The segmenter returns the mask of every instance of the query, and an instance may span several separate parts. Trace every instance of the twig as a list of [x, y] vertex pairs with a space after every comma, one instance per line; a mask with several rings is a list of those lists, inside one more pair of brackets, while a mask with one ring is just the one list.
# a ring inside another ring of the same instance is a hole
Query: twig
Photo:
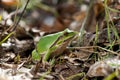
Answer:
[[60, 74], [59, 76], [61, 80], [65, 80], [64, 77]]
[[23, 11], [21, 9], [16, 12], [16, 11], [11, 12], [7, 17], [5, 20], [6, 21], [15, 15], [21, 13]]
[[15, 31], [21, 19], [22, 18], [27, 6], [30, 0], [27, 0], [27, 1], [23, 10], [17, 22], [13, 25], [13, 29], [11, 29], [11, 32]]
[[[49, 73], [38, 73], [36, 74], [42, 78], [46, 78], [49, 80], [53, 80], [53, 76], [49, 75], [47, 74]], [[41, 80], [40, 78], [39, 80]], [[42, 80], [43, 80], [44, 79], [42, 79]]]
[[77, 77], [83, 77], [85, 74], [85, 72], [80, 72], [82, 73], [75, 74], [71, 76], [66, 78], [66, 80], [72, 80], [76, 78]]
[[85, 18], [80, 29], [79, 36], [80, 34], [79, 40], [79, 44], [80, 46], [83, 40], [83, 38], [84, 32], [86, 27], [89, 27], [87, 26], [88, 22], [89, 18], [90, 20], [90, 13], [89, 13], [93, 5], [94, 0], [90, 0], [90, 4]]
[[[67, 47], [67, 49], [74, 50], [74, 49], [77, 49], [77, 50], [83, 51], [83, 52], [87, 52], [87, 53], [95, 53], [98, 54], [100, 52], [90, 51], [90, 50], [84, 50], [90, 48], [90, 47]], [[92, 47], [91, 48], [92, 48]]]
[[[81, 49], [79, 50], [83, 49], [94, 48], [98, 48], [111, 53], [116, 54], [120, 56], [118, 53], [107, 49], [99, 46], [90, 46], [86, 47], [68, 47], [68, 49]], [[87, 49], [87, 51], [88, 51], [88, 50]], [[95, 52], [94, 51], [94, 53], [95, 53]]]

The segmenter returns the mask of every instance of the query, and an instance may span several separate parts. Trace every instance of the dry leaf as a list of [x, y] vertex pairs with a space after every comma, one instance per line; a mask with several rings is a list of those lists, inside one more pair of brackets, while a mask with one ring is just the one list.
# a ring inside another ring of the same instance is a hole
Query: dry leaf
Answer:
[[102, 61], [98, 62], [96, 62], [96, 63], [92, 65], [87, 73], [87, 76], [92, 77], [104, 76], [108, 76], [113, 70], [106, 62]]
[[103, 76], [104, 77], [110, 75], [113, 71], [114, 73], [115, 68], [116, 69], [120, 70], [119, 66], [120, 64], [120, 60], [117, 58], [111, 58], [107, 59], [103, 61], [96, 62], [96, 63], [92, 65], [87, 73], [88, 76], [90, 77], [94, 77]]
[[1, 0], [2, 5], [4, 5], [6, 7], [12, 7], [18, 5], [19, 5], [19, 0]]

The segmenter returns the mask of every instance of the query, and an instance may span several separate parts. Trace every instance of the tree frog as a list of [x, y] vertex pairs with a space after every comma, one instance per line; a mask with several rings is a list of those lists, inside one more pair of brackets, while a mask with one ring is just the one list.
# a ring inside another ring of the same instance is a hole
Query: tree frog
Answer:
[[66, 47], [72, 39], [73, 38], [74, 38], [77, 33], [71, 30], [67, 29], [64, 29], [66, 30], [53, 34], [52, 34], [45, 36], [41, 37], [36, 47], [37, 48], [33, 50], [32, 54], [32, 58], [36, 60], [39, 60], [40, 58], [40, 54], [44, 54], [43, 61], [47, 61], [50, 57], [55, 57], [61, 54], [62, 52], [63, 54], [63, 52], [66, 48]]

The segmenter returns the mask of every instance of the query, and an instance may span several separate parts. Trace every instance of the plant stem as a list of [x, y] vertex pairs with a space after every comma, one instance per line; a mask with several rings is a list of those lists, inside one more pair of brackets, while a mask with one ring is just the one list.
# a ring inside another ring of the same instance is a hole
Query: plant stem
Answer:
[[14, 24], [12, 29], [11, 32], [15, 31], [21, 19], [22, 18], [25, 11], [30, 0], [27, 0], [27, 1], [23, 10], [17, 22]]
[[90, 17], [90, 14], [89, 13], [92, 8], [94, 1], [95, 0], [90, 0], [90, 4], [85, 18], [80, 29], [79, 36], [80, 36], [79, 39], [79, 44], [80, 46], [83, 40], [83, 37], [85, 30], [86, 27], [88, 27], [87, 24], [89, 23], [87, 23]]

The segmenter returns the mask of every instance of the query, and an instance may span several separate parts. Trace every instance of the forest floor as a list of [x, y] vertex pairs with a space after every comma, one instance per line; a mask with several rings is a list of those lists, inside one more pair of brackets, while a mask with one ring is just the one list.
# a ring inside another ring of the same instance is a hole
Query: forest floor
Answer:
[[[120, 0], [28, 0], [24, 1], [18, 2], [18, 0], [1, 0], [0, 3], [0, 80], [120, 80], [120, 37]], [[28, 1], [28, 5], [27, 2]]]

